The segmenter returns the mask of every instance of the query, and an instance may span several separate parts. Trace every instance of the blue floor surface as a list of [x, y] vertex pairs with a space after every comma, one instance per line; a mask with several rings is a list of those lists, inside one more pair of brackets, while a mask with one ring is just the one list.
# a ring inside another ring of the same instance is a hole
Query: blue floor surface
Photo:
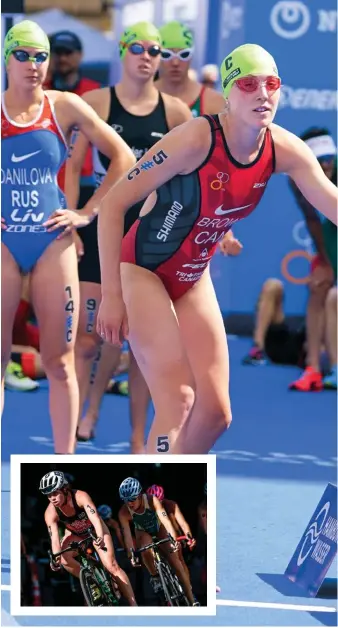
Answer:
[[[328, 482], [336, 483], [337, 443], [336, 414], [336, 394], [332, 392], [302, 394], [288, 391], [287, 386], [298, 374], [298, 368], [268, 366], [264, 367], [241, 366], [240, 360], [249, 348], [248, 340], [229, 338], [231, 368], [231, 391], [233, 418], [231, 429], [216, 444], [214, 450], [217, 455], [217, 580], [221, 588], [216, 617], [194, 619], [161, 617], [138, 618], [36, 617], [9, 617], [9, 584], [10, 580], [9, 543], [9, 461], [11, 453], [52, 454], [51, 431], [48, 416], [48, 390], [45, 382], [37, 393], [7, 393], [2, 428], [2, 586], [2, 626], [18, 625], [32, 626], [104, 626], [109, 625], [134, 626], [318, 626], [337, 626], [337, 615], [324, 610], [336, 606], [335, 600], [305, 597], [295, 586], [286, 587], [282, 576], [293, 552]], [[106, 394], [94, 444], [79, 444], [77, 454], [129, 453], [128, 399]], [[310, 608], [305, 610], [224, 606], [222, 600], [250, 603], [255, 602], [302, 605]], [[311, 612], [313, 606], [321, 606], [324, 612]], [[337, 567], [334, 563], [328, 575], [335, 575]]]

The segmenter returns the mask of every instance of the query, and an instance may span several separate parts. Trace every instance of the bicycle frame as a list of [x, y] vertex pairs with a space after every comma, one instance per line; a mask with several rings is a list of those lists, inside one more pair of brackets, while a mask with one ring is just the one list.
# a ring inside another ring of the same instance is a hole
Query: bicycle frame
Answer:
[[[81, 571], [88, 571], [96, 582], [101, 592], [114, 605], [118, 604], [118, 599], [114, 592], [113, 592], [104, 568], [97, 554], [94, 549], [95, 556], [91, 556], [88, 550], [88, 544], [97, 538], [90, 532], [89, 536], [77, 541], [70, 543], [69, 547], [53, 555], [50, 550], [48, 551], [51, 560], [52, 560], [61, 555], [70, 551], [77, 551], [77, 555], [74, 559], [81, 564]], [[85, 548], [81, 546], [85, 544]]]

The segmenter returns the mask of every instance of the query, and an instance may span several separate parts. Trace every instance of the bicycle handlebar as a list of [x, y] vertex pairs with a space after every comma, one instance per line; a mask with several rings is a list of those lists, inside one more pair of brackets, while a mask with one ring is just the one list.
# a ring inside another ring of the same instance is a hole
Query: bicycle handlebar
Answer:
[[[84, 543], [90, 540], [96, 540], [97, 538], [95, 534], [93, 532], [89, 531], [89, 536], [85, 537], [86, 538], [79, 540], [81, 541], [72, 541], [68, 547], [54, 554], [53, 554], [51, 550], [48, 550], [48, 554], [51, 562], [54, 562], [56, 558], [67, 552], [76, 550], [77, 549]], [[107, 547], [102, 547], [103, 551], [107, 551]]]

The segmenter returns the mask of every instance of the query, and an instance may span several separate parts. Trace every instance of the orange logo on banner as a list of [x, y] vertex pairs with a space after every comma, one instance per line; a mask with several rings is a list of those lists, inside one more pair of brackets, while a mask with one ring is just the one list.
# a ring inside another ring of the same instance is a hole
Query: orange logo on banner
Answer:
[[310, 272], [304, 277], [299, 278], [292, 275], [289, 271], [289, 263], [293, 260], [297, 258], [302, 258], [307, 259], [310, 265], [313, 258], [311, 254], [304, 250], [292, 250], [283, 257], [281, 264], [281, 271], [285, 279], [294, 284], [299, 285], [305, 285], [309, 282], [310, 276]]

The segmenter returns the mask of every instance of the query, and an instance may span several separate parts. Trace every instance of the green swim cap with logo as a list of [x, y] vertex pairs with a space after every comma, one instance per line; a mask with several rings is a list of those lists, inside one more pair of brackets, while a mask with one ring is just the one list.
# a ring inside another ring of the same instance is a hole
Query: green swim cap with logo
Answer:
[[176, 21], [173, 21], [166, 24], [160, 28], [161, 38], [162, 36], [163, 47], [171, 49], [175, 48], [180, 49], [192, 48], [194, 45], [194, 38], [192, 30], [187, 26], [180, 22]]
[[128, 27], [124, 32], [120, 38], [119, 44], [120, 54], [121, 59], [124, 58], [127, 51], [128, 46], [133, 43], [139, 41], [152, 41], [156, 42], [160, 46], [162, 46], [162, 41], [161, 36], [159, 31], [152, 23], [148, 22], [140, 22]]
[[50, 43], [47, 35], [36, 22], [29, 20], [24, 20], [16, 24], [7, 32], [4, 42], [4, 56], [5, 64], [7, 65], [10, 56], [13, 50], [19, 47], [29, 47], [43, 50], [49, 53], [50, 49]]
[[258, 45], [254, 44], [244, 44], [234, 49], [223, 61], [220, 68], [224, 96], [227, 97], [235, 80], [248, 75], [273, 75], [278, 76], [278, 70], [274, 58], [265, 49]]

